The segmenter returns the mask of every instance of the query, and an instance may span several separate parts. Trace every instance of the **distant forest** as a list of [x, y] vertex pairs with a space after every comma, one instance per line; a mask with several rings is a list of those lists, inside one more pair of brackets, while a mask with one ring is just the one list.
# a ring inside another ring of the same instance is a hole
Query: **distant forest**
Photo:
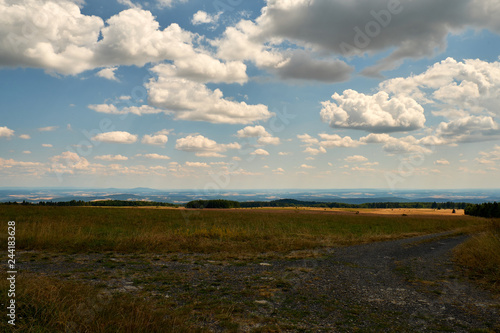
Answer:
[[212, 209], [217, 208], [221, 209], [238, 208], [254, 208], [277, 207], [304, 207], [327, 208], [351, 208], [355, 209], [368, 208], [388, 208], [392, 209], [405, 208], [423, 208], [440, 210], [441, 209], [464, 209], [466, 215], [485, 217], [489, 218], [496, 217], [500, 217], [500, 205], [496, 203], [471, 204], [462, 202], [446, 202], [442, 203], [432, 202], [384, 202], [374, 203], [352, 204], [333, 202], [302, 201], [293, 199], [285, 199], [270, 201], [241, 202], [219, 199], [221, 200], [197, 200], [191, 201], [183, 205], [175, 205], [170, 203], [149, 201], [100, 200], [98, 201], [90, 201], [74, 200], [63, 202], [42, 201], [38, 203], [32, 203], [24, 200], [22, 203], [12, 202], [5, 202], [0, 204], [7, 205], [28, 205], [51, 206], [114, 206], [118, 207], [139, 206], [152, 206], [175, 207], [183, 206], [194, 209]]
[[492, 203], [488, 203], [469, 205], [465, 208], [465, 214], [467, 215], [483, 217], [490, 218], [500, 218], [500, 204], [496, 202]]
[[46, 201], [48, 202], [41, 201], [38, 203], [33, 203], [25, 201], [21, 203], [13, 202], [5, 202], [1, 204], [8, 205], [28, 205], [51, 206], [118, 206], [158, 206], [177, 207], [179, 206], [169, 203], [162, 202], [144, 201], [136, 201], [114, 200], [85, 201], [79, 200], [70, 200], [72, 201], [58, 202]]

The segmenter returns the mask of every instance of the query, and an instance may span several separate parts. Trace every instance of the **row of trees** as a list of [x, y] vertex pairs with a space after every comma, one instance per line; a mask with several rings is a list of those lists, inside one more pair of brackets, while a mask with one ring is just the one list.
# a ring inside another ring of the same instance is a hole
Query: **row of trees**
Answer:
[[428, 202], [383, 202], [373, 203], [353, 204], [333, 202], [302, 201], [291, 199], [283, 199], [267, 202], [260, 201], [252, 202], [243, 202], [239, 204], [244, 208], [267, 207], [308, 207], [331, 208], [389, 208], [393, 209], [402, 208], [417, 208], [440, 209], [464, 209], [469, 204], [465, 203], [445, 202], [446, 203]]
[[37, 203], [33, 203], [26, 201], [21, 202], [23, 203], [11, 202], [6, 202], [2, 204], [9, 205], [28, 205], [51, 206], [159, 206], [178, 207], [170, 203], [159, 202], [149, 201], [136, 201], [114, 200], [85, 201], [79, 200], [72, 200], [63, 202], [41, 201]]
[[194, 200], [196, 201], [191, 201], [187, 203], [185, 207], [188, 208], [194, 208], [198, 209], [209, 208], [221, 208], [225, 209], [232, 208], [239, 208], [241, 207], [239, 202], [235, 201], [225, 200]]
[[490, 218], [500, 218], [500, 204], [496, 202], [492, 203], [485, 203], [481, 204], [469, 205], [465, 208], [465, 214], [467, 215], [483, 217]]

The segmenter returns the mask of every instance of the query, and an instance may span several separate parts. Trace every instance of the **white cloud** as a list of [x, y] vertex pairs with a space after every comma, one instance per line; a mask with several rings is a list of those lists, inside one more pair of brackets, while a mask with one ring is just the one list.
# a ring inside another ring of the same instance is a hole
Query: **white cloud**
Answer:
[[105, 68], [101, 70], [96, 73], [96, 76], [101, 77], [106, 79], [116, 81], [120, 81], [116, 78], [115, 73], [115, 71], [119, 68], [115, 67], [108, 67], [110, 68]]
[[156, 114], [161, 113], [170, 114], [171, 112], [155, 108], [148, 105], [135, 106], [125, 107], [120, 110], [113, 104], [97, 104], [95, 105], [88, 105], [88, 108], [100, 113], [112, 114], [116, 115], [133, 114], [140, 116], [148, 114]]
[[360, 155], [353, 155], [355, 156], [350, 156], [344, 159], [346, 162], [351, 163], [355, 162], [353, 163], [367, 162], [368, 160], [369, 159], [365, 157]]
[[170, 158], [169, 156], [161, 155], [155, 153], [152, 153], [148, 154], [138, 154], [135, 156], [139, 157], [143, 157], [148, 159], [163, 160], [169, 160]]
[[222, 13], [214, 14], [216, 15], [211, 15], [204, 11], [200, 10], [194, 14], [192, 18], [191, 22], [193, 25], [208, 24], [212, 24], [217, 22], [221, 14]]
[[91, 138], [92, 141], [96, 141], [110, 143], [131, 144], [136, 142], [138, 136], [122, 131], [114, 131], [112, 132], [102, 133], [98, 134]]
[[249, 123], [260, 120], [266, 120], [272, 116], [267, 107], [261, 104], [257, 105], [249, 105], [244, 102], [235, 102], [223, 98], [223, 93], [218, 89], [212, 91], [202, 84], [185, 79], [169, 77], [160, 75], [157, 80], [151, 80], [147, 85], [149, 96], [149, 102], [154, 106], [174, 111], [175, 119], [198, 121], [204, 121], [214, 123], [243, 124]]
[[319, 145], [326, 148], [334, 148], [338, 147], [345, 148], [355, 148], [365, 143], [355, 140], [348, 136], [342, 137], [336, 134], [331, 135], [327, 134], [319, 134], [319, 136], [323, 141], [319, 141]]
[[278, 168], [274, 170], [271, 171], [275, 174], [276, 174], [280, 175], [285, 173], [285, 170], [282, 168]]
[[9, 127], [3, 126], [5, 127], [0, 127], [0, 137], [9, 137], [13, 136], [15, 131], [8, 128]]
[[[133, 65], [141, 67], [148, 63], [157, 63], [167, 59], [173, 61], [180, 71], [195, 76], [210, 74], [222, 73], [222, 67], [227, 66], [233, 75], [237, 71], [237, 82], [246, 82], [245, 65], [241, 62], [222, 63], [208, 54], [202, 47], [196, 47], [197, 35], [182, 29], [176, 22], [161, 30], [160, 25], [150, 11], [143, 10], [128, 0], [119, 0], [130, 8], [112, 16], [104, 23], [100, 17], [84, 15], [76, 4], [68, 0], [62, 0], [46, 2], [31, 0], [19, 0], [15, 4], [0, 3], [0, 12], [3, 17], [9, 17], [0, 23], [0, 61], [0, 66], [42, 68], [47, 71], [70, 75], [78, 74], [87, 70], [106, 67], [97, 75], [116, 80], [113, 69], [122, 65]], [[27, 23], [31, 28], [29, 38], [24, 37]], [[163, 1], [164, 6], [172, 1]], [[203, 73], [196, 73], [201, 69]]]
[[289, 152], [279, 152], [278, 155], [283, 156], [287, 156], [292, 154]]
[[444, 159], [441, 159], [437, 160], [433, 163], [436, 165], [450, 165], [450, 162], [448, 160]]
[[248, 82], [248, 77], [246, 73], [246, 66], [243, 62], [235, 61], [223, 63], [206, 54], [200, 53], [194, 53], [191, 55], [187, 55], [182, 58], [175, 61], [173, 65], [167, 64], [161, 64], [150, 69], [160, 77], [171, 78], [182, 78], [201, 83], [206, 83], [210, 82], [217, 83], [237, 83], [242, 84]]
[[475, 160], [481, 164], [496, 164], [498, 160], [499, 162], [500, 160], [500, 147], [499, 145], [495, 145], [494, 149], [490, 151], [487, 152], [483, 151], [479, 152], [480, 157], [476, 158]]
[[280, 144], [280, 140], [278, 137], [274, 137], [269, 133], [265, 129], [263, 126], [257, 125], [259, 126], [248, 126], [241, 130], [237, 131], [237, 137], [242, 138], [258, 137], [257, 143], [263, 145], [276, 145]]
[[430, 154], [432, 151], [429, 149], [421, 146], [422, 141], [417, 139], [412, 136], [408, 136], [400, 138], [396, 138], [391, 136], [387, 134], [376, 134], [372, 133], [367, 136], [360, 138], [359, 142], [366, 143], [382, 143], [384, 151], [390, 154], [417, 153], [426, 154]]
[[100, 156], [95, 156], [94, 159], [95, 159], [106, 161], [123, 161], [128, 160], [128, 157], [127, 157], [120, 155], [98, 155]]
[[307, 169], [313, 169], [316, 167], [305, 164], [302, 164], [300, 167], [300, 168]]
[[280, 142], [280, 138], [276, 137], [268, 136], [263, 136], [265, 137], [260, 137], [257, 141], [258, 144], [263, 145], [278, 145], [282, 142]]
[[307, 145], [311, 145], [318, 144], [319, 142], [319, 140], [315, 138], [314, 138], [308, 134], [303, 134], [301, 135], [297, 135], [297, 138]]
[[345, 90], [342, 96], [336, 93], [331, 97], [335, 102], [329, 101], [322, 102], [321, 119], [332, 127], [336, 128], [357, 129], [375, 133], [405, 131], [410, 131], [424, 127], [425, 121], [424, 111], [423, 107], [410, 97], [399, 96], [390, 98], [388, 94], [383, 91], [379, 92], [374, 95], [367, 95], [351, 90]]
[[165, 145], [168, 141], [168, 136], [167, 136], [169, 132], [168, 130], [163, 130], [158, 132], [153, 135], [144, 135], [141, 141], [141, 143], [145, 144], [154, 145], [161, 145], [159, 146]]
[[257, 125], [259, 126], [248, 126], [243, 129], [239, 130], [237, 133], [237, 137], [242, 138], [255, 137], [272, 136], [266, 130], [263, 126]]
[[56, 130], [60, 127], [57, 126], [50, 126], [46, 127], [38, 128], [38, 131], [43, 132], [55, 131]]
[[21, 153], [25, 154], [31, 154], [31, 151], [26, 150]]
[[51, 144], [42, 144], [42, 147], [48, 148], [52, 148], [54, 146]]
[[[31, 139], [31, 136], [27, 134], [26, 134], [19, 135], [19, 138], [22, 139], [27, 140]], [[1, 127], [0, 130], [1, 132]]]
[[315, 155], [314, 156], [319, 154], [322, 153], [322, 154], [326, 153], [326, 149], [324, 147], [320, 146], [318, 149], [310, 147], [308, 147], [302, 152], [307, 153], [311, 155]]
[[50, 159], [51, 163], [50, 171], [61, 174], [62, 173], [66, 173], [73, 174], [75, 170], [86, 170], [90, 167], [90, 163], [84, 158], [79, 156], [77, 153], [67, 151], [59, 155], [55, 156]]
[[270, 153], [263, 149], [256, 149], [255, 151], [250, 153], [251, 155], [268, 156], [269, 154]]
[[[247, 60], [253, 61], [259, 67], [277, 75], [282, 79], [309, 80], [315, 80], [329, 82], [345, 81], [349, 76], [353, 69], [344, 62], [334, 58], [316, 58], [309, 52], [302, 51], [297, 49], [283, 52], [272, 43], [280, 44], [282, 40], [276, 39], [269, 43], [266, 39], [261, 37], [267, 34], [258, 24], [247, 20], [241, 20], [235, 27], [227, 27], [222, 38], [211, 43], [219, 49], [217, 55], [223, 59], [240, 61]], [[272, 40], [272, 36], [267, 35]]]
[[201, 135], [190, 135], [184, 138], [177, 139], [175, 148], [178, 150], [196, 153], [196, 156], [205, 157], [225, 157], [221, 153], [231, 149], [241, 149], [241, 146], [237, 143], [223, 144], [219, 144], [215, 141], [207, 138]]
[[187, 167], [206, 168], [210, 168], [210, 167], [207, 163], [201, 162], [188, 162], [190, 161], [185, 162], [185, 164]]

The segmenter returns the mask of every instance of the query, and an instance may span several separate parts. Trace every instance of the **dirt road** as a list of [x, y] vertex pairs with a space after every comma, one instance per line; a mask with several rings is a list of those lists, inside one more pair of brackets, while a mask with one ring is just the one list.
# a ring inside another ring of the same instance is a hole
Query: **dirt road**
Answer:
[[31, 261], [23, 260], [20, 270], [102, 285], [110, 292], [131, 293], [141, 297], [167, 297], [177, 308], [196, 309], [195, 325], [216, 332], [229, 331], [211, 311], [213, 306], [224, 306], [234, 325], [231, 331], [294, 332], [426, 332], [442, 331], [463, 332], [500, 332], [500, 301], [471, 283], [451, 263], [451, 250], [469, 236], [445, 233], [406, 239], [324, 250], [319, 257], [306, 258], [303, 254], [293, 253], [285, 258], [281, 256], [255, 258], [251, 260], [216, 260], [202, 255], [178, 254], [152, 256], [109, 253], [103, 254], [54, 255], [40, 262], [35, 252], [24, 253], [25, 258], [32, 257]]

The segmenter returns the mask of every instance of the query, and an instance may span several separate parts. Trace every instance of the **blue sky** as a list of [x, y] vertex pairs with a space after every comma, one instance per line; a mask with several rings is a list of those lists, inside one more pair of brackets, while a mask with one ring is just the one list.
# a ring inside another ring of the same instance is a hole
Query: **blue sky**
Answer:
[[492, 0], [399, 1], [395, 0], [350, 1], [280, 0], [256, 1], [224, 0], [78, 1], [0, 0], [0, 40], [0, 164], [1, 186], [99, 187], [178, 189], [307, 188], [496, 188], [500, 177], [500, 107], [500, 1]]

